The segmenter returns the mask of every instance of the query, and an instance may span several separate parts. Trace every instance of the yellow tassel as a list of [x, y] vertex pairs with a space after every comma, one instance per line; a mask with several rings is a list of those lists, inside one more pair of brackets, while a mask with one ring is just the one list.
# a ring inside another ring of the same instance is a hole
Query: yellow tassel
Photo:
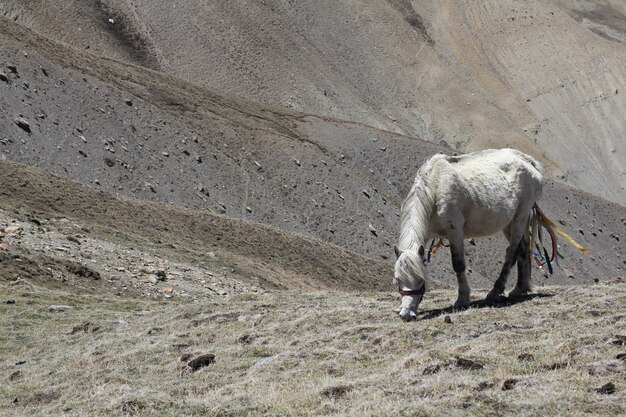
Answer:
[[552, 228], [558, 233], [571, 243], [578, 249], [584, 253], [589, 253], [590, 251], [586, 248], [579, 244], [579, 243], [566, 233], [546, 216], [542, 212], [541, 216], [545, 223]]

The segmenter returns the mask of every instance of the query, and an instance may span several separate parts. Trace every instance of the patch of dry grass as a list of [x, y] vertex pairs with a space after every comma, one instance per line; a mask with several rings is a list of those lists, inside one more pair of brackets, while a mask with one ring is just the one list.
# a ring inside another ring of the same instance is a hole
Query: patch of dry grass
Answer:
[[[501, 308], [472, 308], [458, 313], [444, 310], [455, 297], [450, 291], [432, 291], [424, 302], [422, 320], [412, 323], [401, 322], [391, 310], [397, 300], [395, 295], [383, 293], [352, 294], [279, 292], [259, 294], [243, 294], [205, 304], [164, 303], [70, 295], [23, 284], [2, 287], [0, 341], [0, 415], [111, 415], [172, 416], [195, 415], [221, 416], [270, 415], [429, 415], [515, 415], [522, 416], [581, 415], [614, 416], [626, 414], [626, 362], [615, 357], [626, 350], [624, 346], [614, 343], [616, 335], [626, 333], [626, 289], [621, 281], [580, 288], [545, 287], [539, 290], [544, 296]], [[189, 353], [191, 359], [205, 353], [215, 354], [215, 361], [193, 373], [180, 358]], [[75, 308], [56, 314], [47, 310], [50, 304], [69, 304]], [[594, 390], [612, 381], [616, 392], [605, 395]]]

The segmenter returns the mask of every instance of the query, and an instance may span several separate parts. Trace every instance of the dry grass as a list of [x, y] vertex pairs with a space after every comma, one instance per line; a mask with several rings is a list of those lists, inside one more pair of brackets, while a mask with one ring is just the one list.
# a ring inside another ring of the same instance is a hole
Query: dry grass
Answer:
[[[446, 311], [454, 295], [446, 291], [433, 291], [425, 301], [423, 318], [415, 323], [403, 323], [390, 311], [397, 299], [393, 294], [300, 293], [288, 292], [244, 294], [206, 304], [167, 303], [73, 295], [21, 284], [2, 287], [0, 341], [0, 415], [139, 415], [144, 416], [221, 415], [432, 415], [543, 415], [623, 415], [626, 411], [626, 362], [615, 358], [625, 347], [613, 343], [616, 335], [625, 333], [626, 289], [619, 279], [610, 284], [576, 288], [545, 287], [539, 293], [546, 295], [501, 308], [473, 308], [460, 312]], [[215, 354], [217, 361], [192, 373], [181, 359], [182, 354]], [[47, 311], [50, 304], [69, 304], [76, 308], [59, 314]], [[617, 387], [614, 394], [601, 394], [594, 390], [611, 381]], [[480, 370], [457, 361], [458, 356], [483, 366]]]

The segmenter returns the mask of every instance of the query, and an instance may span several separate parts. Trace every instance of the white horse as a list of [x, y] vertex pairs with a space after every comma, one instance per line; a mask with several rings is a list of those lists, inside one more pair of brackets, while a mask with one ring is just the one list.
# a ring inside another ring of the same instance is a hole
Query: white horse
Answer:
[[429, 257], [424, 247], [432, 238], [443, 238], [449, 241], [453, 268], [456, 273], [458, 282], [458, 298], [454, 306], [460, 307], [470, 303], [470, 289], [465, 272], [464, 247], [464, 238], [486, 236], [502, 231], [509, 242], [502, 270], [492, 289], [487, 296], [487, 301], [496, 301], [503, 295], [510, 270], [517, 261], [518, 268], [518, 282], [510, 296], [518, 296], [529, 293], [531, 269], [530, 260], [529, 227], [534, 205], [541, 195], [543, 178], [540, 164], [530, 156], [514, 149], [486, 150], [458, 156], [434, 155], [419, 169], [413, 185], [401, 208], [401, 227], [399, 245], [394, 248], [397, 257], [393, 282], [398, 284], [401, 296], [401, 306], [399, 314], [405, 320], [416, 318], [417, 307], [422, 300], [426, 287]]

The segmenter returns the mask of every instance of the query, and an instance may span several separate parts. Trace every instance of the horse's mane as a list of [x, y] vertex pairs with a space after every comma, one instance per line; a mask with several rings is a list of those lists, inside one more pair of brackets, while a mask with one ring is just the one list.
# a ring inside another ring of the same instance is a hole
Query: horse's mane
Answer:
[[434, 196], [429, 183], [428, 175], [432, 164], [436, 159], [445, 158], [445, 155], [439, 154], [432, 157], [423, 164], [418, 171], [412, 187], [407, 197], [401, 207], [401, 213], [399, 247], [400, 251], [411, 250], [417, 250], [419, 245], [423, 244], [427, 236], [429, 222], [434, 206]]

